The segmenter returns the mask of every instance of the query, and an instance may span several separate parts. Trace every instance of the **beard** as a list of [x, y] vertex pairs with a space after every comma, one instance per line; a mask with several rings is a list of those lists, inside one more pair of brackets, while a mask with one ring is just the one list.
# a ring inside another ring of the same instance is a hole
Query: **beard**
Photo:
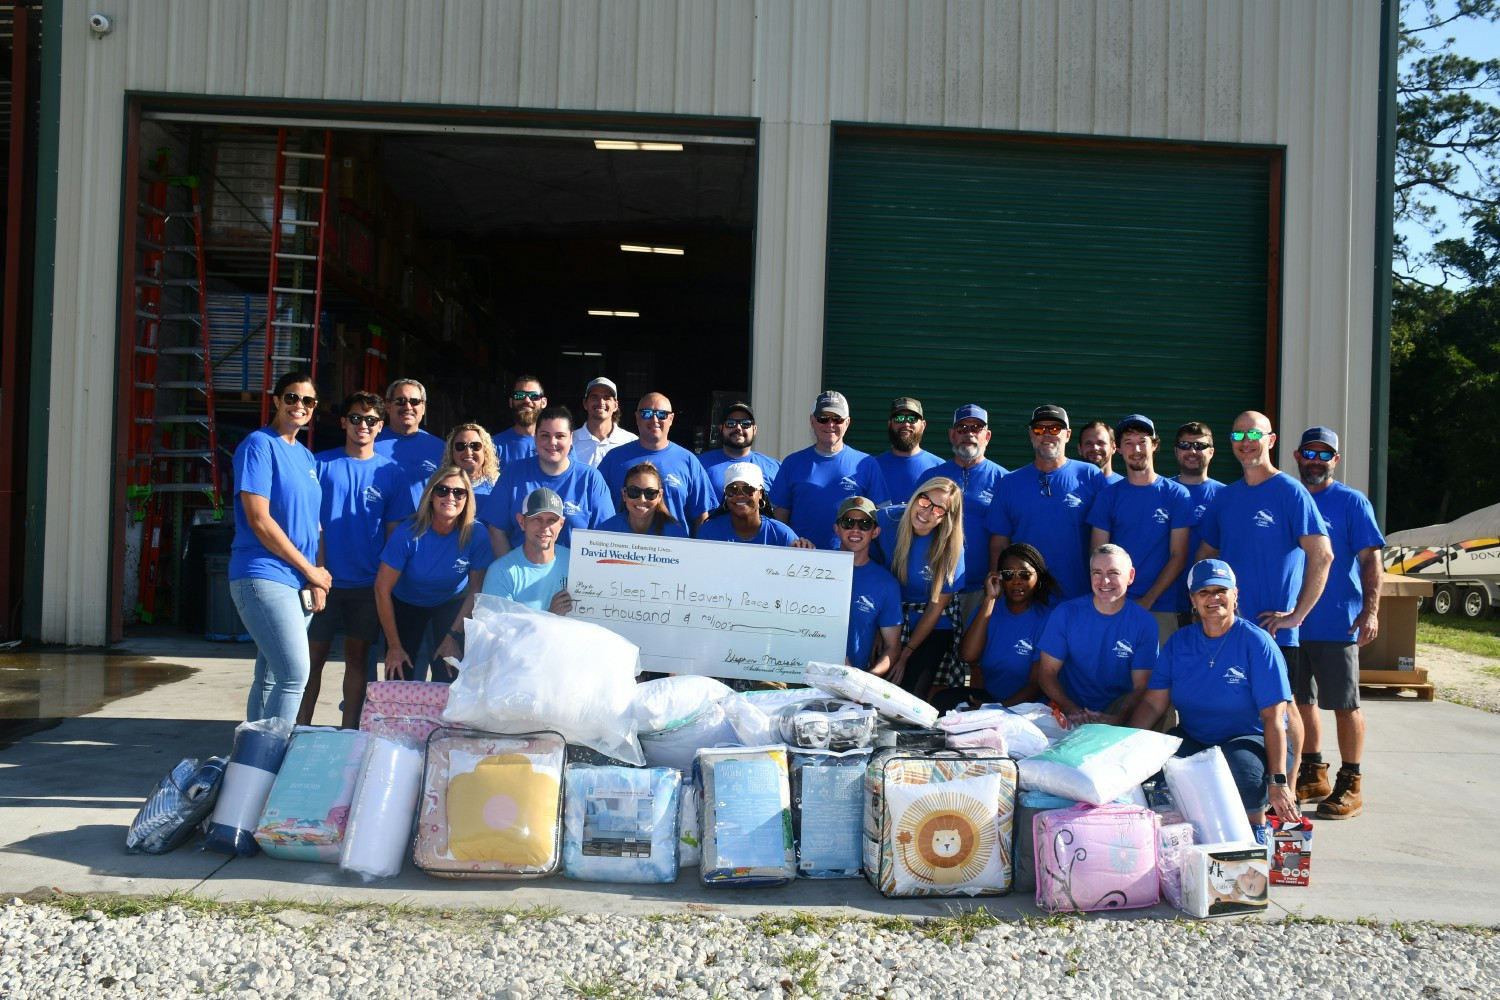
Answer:
[[965, 462], [971, 462], [978, 458], [982, 455], [983, 451], [982, 447], [976, 443], [955, 445], [953, 450], [955, 457]]
[[916, 450], [920, 445], [922, 437], [922, 431], [902, 429], [898, 430], [888, 426], [887, 431], [889, 440], [894, 450], [908, 453]]
[[1330, 469], [1324, 468], [1320, 473], [1305, 469], [1301, 473], [1300, 477], [1304, 485], [1310, 487], [1325, 485], [1332, 477], [1332, 473]]
[[513, 421], [516, 426], [527, 427], [534, 427], [537, 421], [537, 411], [529, 406], [516, 409], [513, 413]]

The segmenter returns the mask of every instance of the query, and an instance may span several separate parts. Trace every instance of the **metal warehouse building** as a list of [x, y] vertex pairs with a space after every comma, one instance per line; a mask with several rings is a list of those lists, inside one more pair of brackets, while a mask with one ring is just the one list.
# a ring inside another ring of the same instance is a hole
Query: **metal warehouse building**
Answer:
[[[589, 377], [610, 375], [628, 409], [645, 390], [667, 391], [680, 415], [673, 437], [696, 450], [713, 445], [713, 415], [726, 399], [749, 398], [761, 422], [760, 449], [781, 456], [810, 442], [806, 415], [819, 388], [841, 388], [854, 405], [853, 444], [881, 451], [888, 400], [915, 394], [934, 416], [967, 401], [986, 406], [996, 435], [990, 456], [1010, 467], [1028, 458], [1024, 422], [1034, 404], [1056, 401], [1081, 419], [1147, 412], [1167, 431], [1192, 418], [1224, 431], [1240, 409], [1265, 409], [1289, 435], [1314, 422], [1344, 431], [1350, 484], [1383, 495], [1395, 0], [177, 0], [61, 0], [31, 11], [41, 36], [34, 273], [27, 398], [10, 451], [26, 500], [11, 507], [7, 631], [75, 645], [110, 642], [133, 616], [142, 532], [159, 525], [180, 596], [202, 591], [200, 569], [182, 555], [210, 490], [153, 493], [140, 448], [175, 453], [190, 485], [228, 477], [232, 445], [259, 422], [268, 352], [277, 371], [314, 364], [324, 400], [409, 375], [428, 385], [434, 433], [461, 419], [503, 429], [511, 379], [535, 373], [554, 402], [577, 406]], [[321, 448], [338, 440], [327, 406], [314, 433]], [[143, 303], [162, 317], [144, 352]], [[172, 309], [193, 313], [168, 351]], [[1214, 474], [1238, 474], [1225, 448]], [[945, 452], [938, 415], [928, 445]]]

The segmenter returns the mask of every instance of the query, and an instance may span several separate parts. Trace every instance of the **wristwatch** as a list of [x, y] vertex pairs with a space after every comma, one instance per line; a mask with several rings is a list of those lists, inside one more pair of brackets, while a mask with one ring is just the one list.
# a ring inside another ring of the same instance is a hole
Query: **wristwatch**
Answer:
[[[457, 630], [450, 629], [447, 634], [455, 640], [462, 641], [463, 637], [463, 633]], [[1282, 784], [1285, 784], [1285, 775], [1282, 775]]]
[[1269, 785], [1285, 787], [1288, 785], [1288, 777], [1286, 773], [1274, 773], [1269, 776]]

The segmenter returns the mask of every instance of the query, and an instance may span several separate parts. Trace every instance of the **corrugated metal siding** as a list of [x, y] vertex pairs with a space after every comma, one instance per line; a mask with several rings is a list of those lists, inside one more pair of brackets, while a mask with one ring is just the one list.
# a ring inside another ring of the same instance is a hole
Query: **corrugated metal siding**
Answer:
[[[66, 490], [72, 468], [108, 469], [112, 442], [96, 431], [112, 421], [122, 98], [128, 90], [347, 102], [388, 102], [756, 116], [762, 120], [753, 386], [766, 444], [784, 451], [807, 443], [806, 410], [820, 383], [830, 120], [1279, 144], [1287, 145], [1287, 220], [1284, 268], [1283, 423], [1340, 423], [1357, 436], [1369, 413], [1370, 243], [1380, 10], [1371, 0], [603, 0], [117, 0], [115, 33], [98, 41], [85, 30], [89, 5], [61, 0], [65, 7], [59, 245], [71, 249], [56, 265], [52, 453], [67, 458], [53, 465], [49, 485]], [[108, 581], [102, 578], [112, 512], [102, 504], [75, 504], [48, 521], [44, 633], [62, 642], [102, 642]], [[1331, 370], [1351, 369], [1347, 384], [1309, 386], [1300, 373]], [[1352, 446], [1344, 468], [1350, 482], [1362, 486], [1367, 474]]]

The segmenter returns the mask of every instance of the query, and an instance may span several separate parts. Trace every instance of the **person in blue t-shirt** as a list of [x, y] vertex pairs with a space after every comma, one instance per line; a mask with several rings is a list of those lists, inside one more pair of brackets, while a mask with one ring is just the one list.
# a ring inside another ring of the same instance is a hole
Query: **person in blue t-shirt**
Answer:
[[[642, 461], [651, 461], [661, 478], [664, 500], [672, 516], [690, 530], [696, 528], [719, 503], [718, 493], [703, 466], [692, 452], [670, 441], [669, 434], [676, 417], [670, 401], [664, 394], [653, 392], [642, 397], [636, 411], [639, 440], [611, 449], [600, 468], [612, 495], [618, 496], [623, 488], [628, 471]], [[623, 510], [623, 503], [618, 503], [616, 509]]]
[[1111, 542], [1094, 551], [1089, 561], [1091, 595], [1065, 601], [1054, 609], [1041, 634], [1038, 682], [1055, 707], [1065, 715], [1070, 726], [1093, 722], [1117, 725], [1128, 718], [1143, 694], [1158, 653], [1157, 626], [1151, 615], [1126, 596], [1135, 574], [1128, 552]]
[[761, 468], [765, 481], [765, 490], [768, 494], [782, 465], [778, 460], [754, 450], [757, 428], [755, 415], [747, 402], [733, 402], [725, 408], [719, 427], [721, 447], [698, 455], [699, 460], [713, 482], [722, 482], [722, 465], [745, 461], [752, 462]]
[[496, 555], [502, 556], [521, 544], [523, 531], [516, 519], [530, 493], [541, 486], [560, 496], [564, 515], [557, 544], [566, 546], [573, 529], [599, 528], [614, 512], [614, 502], [603, 477], [596, 469], [572, 460], [573, 431], [571, 414], [564, 406], [545, 409], [534, 424], [535, 454], [505, 465], [494, 491], [480, 501], [479, 519], [486, 524]]
[[923, 449], [921, 445], [927, 425], [923, 406], [919, 400], [911, 397], [900, 397], [892, 401], [887, 427], [891, 448], [875, 457], [894, 503], [908, 503], [919, 484], [932, 475], [931, 470], [944, 462], [940, 457]]
[[1209, 477], [1209, 467], [1214, 455], [1214, 443], [1211, 429], [1204, 422], [1190, 421], [1180, 426], [1176, 434], [1175, 449], [1180, 474], [1172, 479], [1187, 489], [1193, 505], [1193, 524], [1189, 532], [1188, 557], [1189, 565], [1170, 589], [1176, 596], [1179, 628], [1191, 624], [1192, 618], [1187, 578], [1193, 555], [1198, 551], [1202, 540], [1197, 524], [1224, 483]]
[[[247, 698], [246, 721], [277, 718], [292, 722], [297, 716], [310, 667], [306, 633], [312, 611], [322, 609], [333, 582], [329, 570], [315, 564], [319, 540], [319, 509], [321, 498], [313, 455], [295, 437], [310, 424], [317, 404], [315, 384], [301, 373], [286, 373], [274, 384], [270, 424], [245, 437], [233, 454], [235, 531], [228, 571], [231, 598], [257, 648], [252, 684]], [[308, 589], [309, 609], [299, 591]]]
[[385, 395], [385, 426], [377, 437], [375, 447], [376, 454], [394, 461], [402, 471], [409, 496], [405, 505], [387, 511], [389, 524], [415, 511], [417, 503], [431, 476], [440, 466], [450, 461], [445, 455], [443, 440], [421, 428], [428, 404], [425, 387], [417, 380], [402, 378], [394, 381], [388, 386]]
[[1078, 428], [1078, 442], [1077, 451], [1081, 459], [1099, 468], [1104, 477], [1104, 485], [1110, 485], [1126, 478], [1114, 471], [1112, 462], [1117, 450], [1118, 432], [1106, 422], [1101, 420], [1094, 420]]
[[1291, 694], [1277, 648], [1267, 633], [1236, 614], [1238, 592], [1235, 572], [1223, 560], [1207, 559], [1192, 566], [1189, 585], [1200, 624], [1177, 630], [1162, 650], [1148, 681], [1146, 693], [1129, 717], [1129, 726], [1146, 729], [1157, 725], [1170, 703], [1176, 707], [1180, 722], [1170, 733], [1183, 739], [1176, 756], [1186, 758], [1216, 745], [1223, 753], [1249, 819], [1263, 842], [1269, 842], [1269, 831], [1262, 827], [1268, 803], [1282, 817], [1300, 817], [1300, 809], [1287, 780], [1288, 745], [1283, 720], [1296, 714], [1291, 711]]
[[423, 638], [430, 633], [435, 646], [431, 666], [433, 680], [449, 683], [457, 676], [444, 657], [462, 657], [464, 643], [463, 622], [469, 616], [485, 570], [495, 558], [485, 531], [476, 525], [472, 487], [466, 474], [455, 466], [446, 464], [435, 473], [424, 491], [416, 514], [397, 525], [384, 547], [374, 587], [378, 613], [387, 642], [386, 679], [412, 679], [418, 674], [408, 651], [421, 650]]
[[685, 526], [674, 518], [663, 500], [664, 493], [660, 473], [651, 461], [645, 460], [626, 470], [625, 485], [621, 488], [619, 502], [623, 509], [599, 525], [597, 530], [639, 534], [651, 534], [672, 537], [689, 537], [690, 533]]
[[987, 577], [981, 602], [969, 622], [959, 649], [961, 659], [972, 664], [970, 682], [962, 700], [972, 705], [997, 702], [1006, 705], [1037, 701], [1040, 697], [1039, 668], [1041, 634], [1060, 592], [1039, 551], [1025, 543], [1014, 543], [1001, 552], [1000, 569]]
[[374, 443], [382, 421], [383, 403], [379, 395], [363, 391], [352, 394], [343, 404], [341, 423], [345, 433], [344, 445], [318, 453], [315, 459], [321, 494], [320, 519], [323, 526], [318, 563], [331, 571], [333, 582], [325, 608], [314, 614], [308, 633], [311, 669], [297, 718], [297, 725], [311, 725], [321, 688], [321, 676], [338, 630], [344, 632], [343, 729], [357, 729], [365, 697], [367, 659], [380, 630], [373, 588], [386, 538], [386, 505], [405, 493], [404, 477], [395, 463], [374, 453]]
[[540, 413], [548, 407], [547, 397], [539, 380], [534, 375], [522, 375], [515, 380], [509, 401], [513, 425], [493, 437], [502, 475], [510, 463], [529, 457], [536, 453], [534, 437], [536, 426]]
[[900, 585], [888, 571], [871, 560], [870, 548], [881, 532], [874, 503], [868, 498], [854, 495], [840, 505], [834, 528], [841, 550], [850, 552], [853, 558], [849, 622], [846, 649], [846, 664], [898, 682], [900, 678], [892, 675], [893, 655], [899, 647], [903, 617]]
[[1071, 435], [1066, 409], [1050, 404], [1035, 408], [1028, 426], [1034, 461], [1010, 472], [1002, 478], [984, 525], [990, 536], [989, 567], [997, 565], [999, 552], [1013, 541], [1025, 541], [1040, 551], [1067, 599], [1088, 594], [1087, 545], [1089, 530], [1086, 519], [1098, 490], [1104, 486], [1104, 477], [1093, 464], [1066, 458], [1065, 449]]
[[951, 479], [957, 483], [963, 495], [966, 578], [959, 594], [960, 611], [965, 620], [971, 618], [982, 597], [990, 564], [989, 536], [984, 524], [1000, 480], [1008, 470], [984, 456], [991, 439], [987, 411], [976, 404], [966, 404], [956, 409], [949, 435], [954, 459], [934, 467], [930, 475]]
[[853, 495], [863, 495], [881, 506], [893, 501], [878, 465], [872, 456], [844, 444], [844, 438], [850, 426], [850, 411], [846, 398], [836, 391], [826, 390], [817, 397], [809, 420], [816, 444], [786, 457], [769, 494], [776, 519], [785, 523], [800, 537], [810, 539], [817, 548], [832, 549], [836, 540], [830, 528], [836, 519], [836, 512], [842, 501]]
[[488, 432], [482, 425], [472, 422], [463, 422], [450, 429], [445, 442], [447, 460], [468, 474], [476, 496], [481, 498], [490, 494], [498, 480], [500, 472], [499, 458], [493, 440]]
[[789, 527], [774, 519], [765, 495], [763, 474], [759, 466], [750, 462], [740, 462], [722, 466], [724, 503], [699, 527], [696, 537], [702, 540], [813, 548], [810, 542], [796, 537]]
[[528, 494], [515, 518], [522, 531], [522, 543], [491, 564], [484, 578], [482, 592], [520, 603], [537, 610], [564, 616], [573, 610], [573, 600], [566, 588], [570, 559], [569, 549], [557, 544], [564, 521], [563, 502], [560, 496], [548, 488], [540, 487]]
[[1159, 641], [1164, 642], [1178, 627], [1175, 595], [1169, 591], [1187, 564], [1189, 535], [1193, 522], [1191, 499], [1185, 487], [1157, 474], [1153, 464], [1159, 443], [1152, 420], [1138, 413], [1122, 419], [1115, 431], [1128, 476], [1100, 491], [1087, 519], [1093, 527], [1091, 548], [1113, 541], [1129, 551], [1137, 574], [1128, 596], [1153, 614], [1158, 623]]
[[[1359, 699], [1359, 649], [1377, 637], [1384, 540], [1368, 498], [1332, 478], [1341, 459], [1337, 432], [1319, 425], [1305, 431], [1295, 458], [1302, 484], [1308, 489], [1328, 532], [1334, 559], [1324, 591], [1302, 625], [1293, 684], [1297, 706], [1305, 732], [1295, 788], [1299, 801], [1319, 801], [1317, 815], [1323, 819], [1350, 819], [1362, 812], [1361, 764], [1365, 727]], [[1334, 713], [1341, 765], [1330, 787], [1322, 756], [1320, 708]]]

